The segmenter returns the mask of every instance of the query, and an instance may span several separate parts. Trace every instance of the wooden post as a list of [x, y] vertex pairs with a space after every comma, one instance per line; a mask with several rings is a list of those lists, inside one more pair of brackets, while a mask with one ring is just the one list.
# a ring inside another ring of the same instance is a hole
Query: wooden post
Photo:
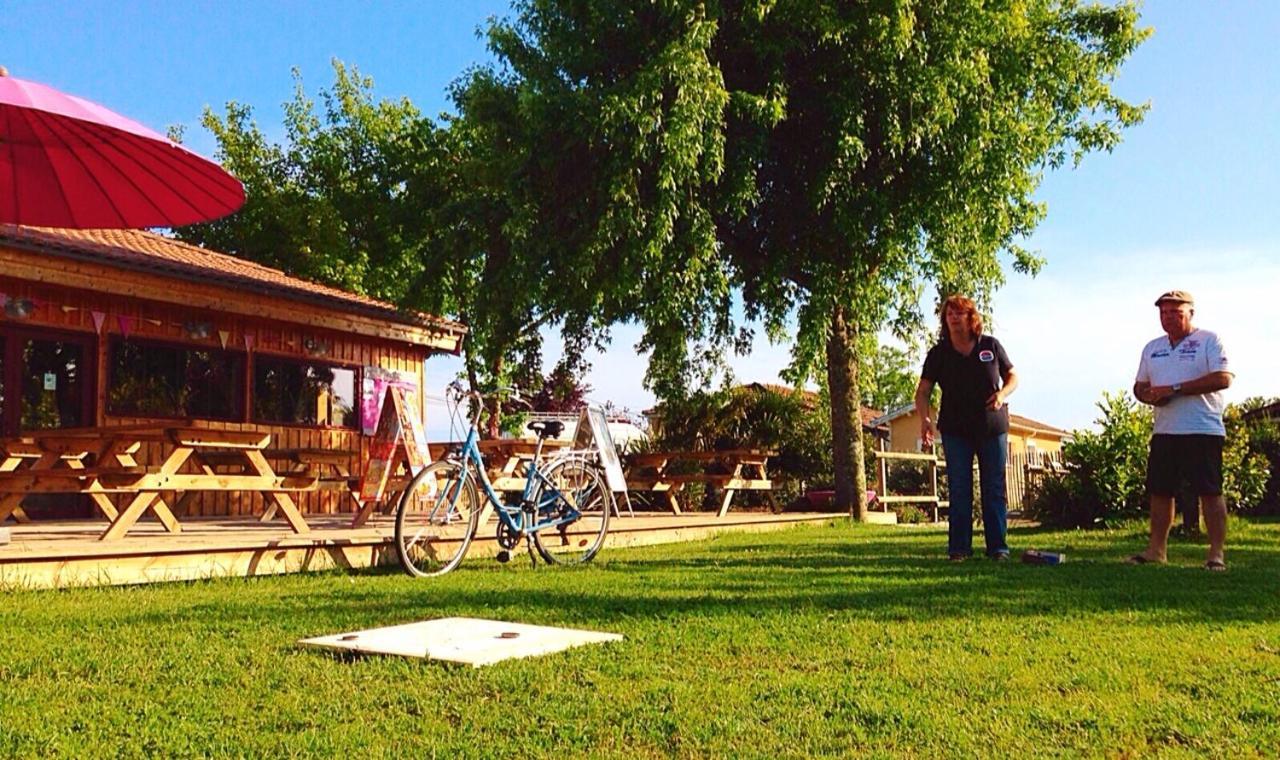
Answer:
[[940, 519], [940, 503], [938, 486], [937, 463], [936, 452], [930, 462], [930, 466], [932, 495], [935, 499], [932, 503], [933, 509], [933, 522], [937, 523]]
[[[878, 457], [877, 468], [877, 487], [879, 497], [883, 497], [888, 495], [887, 482], [887, 472], [888, 466], [887, 459], [883, 457]], [[882, 438], [879, 441], [879, 449], [882, 453], [887, 451], [887, 441]], [[888, 504], [882, 501], [880, 502], [884, 511], [888, 511]]]

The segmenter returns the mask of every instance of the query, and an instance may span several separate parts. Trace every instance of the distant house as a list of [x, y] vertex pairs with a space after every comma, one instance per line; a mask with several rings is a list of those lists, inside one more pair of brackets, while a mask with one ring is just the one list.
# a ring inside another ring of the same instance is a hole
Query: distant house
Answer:
[[[1055, 426], [1010, 412], [1009, 451], [1011, 455], [1026, 455], [1031, 459], [1048, 454], [1056, 454], [1061, 451], [1063, 443], [1071, 439], [1071, 433]], [[912, 403], [898, 407], [872, 421], [876, 425], [889, 427], [889, 450], [903, 452], [917, 452], [921, 450], [919, 419]]]
[[1264, 406], [1249, 411], [1243, 414], [1243, 418], [1250, 421], [1259, 420], [1270, 420], [1280, 422], [1280, 399]]

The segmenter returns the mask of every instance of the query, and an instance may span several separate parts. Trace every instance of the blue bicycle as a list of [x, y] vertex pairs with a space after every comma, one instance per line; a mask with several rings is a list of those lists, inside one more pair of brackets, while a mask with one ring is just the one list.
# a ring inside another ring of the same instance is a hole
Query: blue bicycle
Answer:
[[400, 563], [409, 574], [420, 577], [439, 576], [459, 566], [475, 535], [486, 506], [491, 506], [498, 519], [496, 540], [501, 548], [497, 559], [505, 562], [523, 538], [535, 565], [537, 555], [550, 564], [590, 562], [604, 544], [614, 500], [597, 463], [579, 455], [559, 455], [545, 464], [540, 460], [544, 440], [558, 436], [564, 425], [554, 421], [538, 421], [528, 425], [539, 436], [534, 458], [525, 465], [527, 473], [522, 492], [497, 493], [490, 482], [478, 445], [477, 423], [483, 399], [454, 383], [445, 394], [455, 419], [464, 401], [472, 400], [472, 413], [467, 416], [467, 435], [461, 447], [417, 472], [402, 493], [396, 513], [395, 542]]

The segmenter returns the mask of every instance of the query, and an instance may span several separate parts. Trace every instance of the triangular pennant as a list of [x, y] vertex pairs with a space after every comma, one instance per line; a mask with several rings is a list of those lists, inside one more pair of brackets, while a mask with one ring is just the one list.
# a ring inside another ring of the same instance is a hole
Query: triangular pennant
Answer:
[[219, 330], [218, 333], [222, 348], [226, 349], [230, 335], [230, 331], [224, 330]]
[[0, 308], [3, 308], [7, 303], [9, 299], [7, 294], [0, 292]]
[[244, 336], [244, 340], [245, 346], [247, 351], [252, 351], [254, 344], [254, 336], [250, 334], [246, 333]]
[[127, 337], [132, 330], [134, 323], [134, 318], [129, 316], [119, 315], [118, 314], [117, 319], [121, 334]]
[[105, 313], [101, 311], [93, 310], [91, 314], [95, 328], [95, 330], [98, 334], [102, 333], [103, 326], [105, 322]]

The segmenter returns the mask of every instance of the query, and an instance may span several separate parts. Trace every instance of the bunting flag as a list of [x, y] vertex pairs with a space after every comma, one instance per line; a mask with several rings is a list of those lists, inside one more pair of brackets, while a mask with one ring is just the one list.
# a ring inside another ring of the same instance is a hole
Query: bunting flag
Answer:
[[[169, 326], [186, 329], [187, 323], [168, 323], [164, 320], [147, 317], [122, 315], [68, 304], [58, 304], [45, 299], [33, 298], [15, 298], [4, 292], [0, 292], [0, 312], [12, 304], [20, 305], [25, 313], [20, 316], [25, 316], [33, 310], [47, 306], [51, 308], [58, 307], [65, 315], [78, 311], [90, 313], [96, 334], [100, 335], [104, 333], [108, 317], [114, 316], [120, 332], [124, 336], [129, 336], [138, 324], [145, 323], [158, 327]], [[309, 348], [310, 340], [289, 340], [281, 338], [281, 345], [290, 349]], [[256, 334], [245, 332], [242, 337], [245, 350], [251, 352], [256, 348]], [[230, 343], [234, 331], [218, 329], [217, 333], [222, 348], [226, 349]]]

